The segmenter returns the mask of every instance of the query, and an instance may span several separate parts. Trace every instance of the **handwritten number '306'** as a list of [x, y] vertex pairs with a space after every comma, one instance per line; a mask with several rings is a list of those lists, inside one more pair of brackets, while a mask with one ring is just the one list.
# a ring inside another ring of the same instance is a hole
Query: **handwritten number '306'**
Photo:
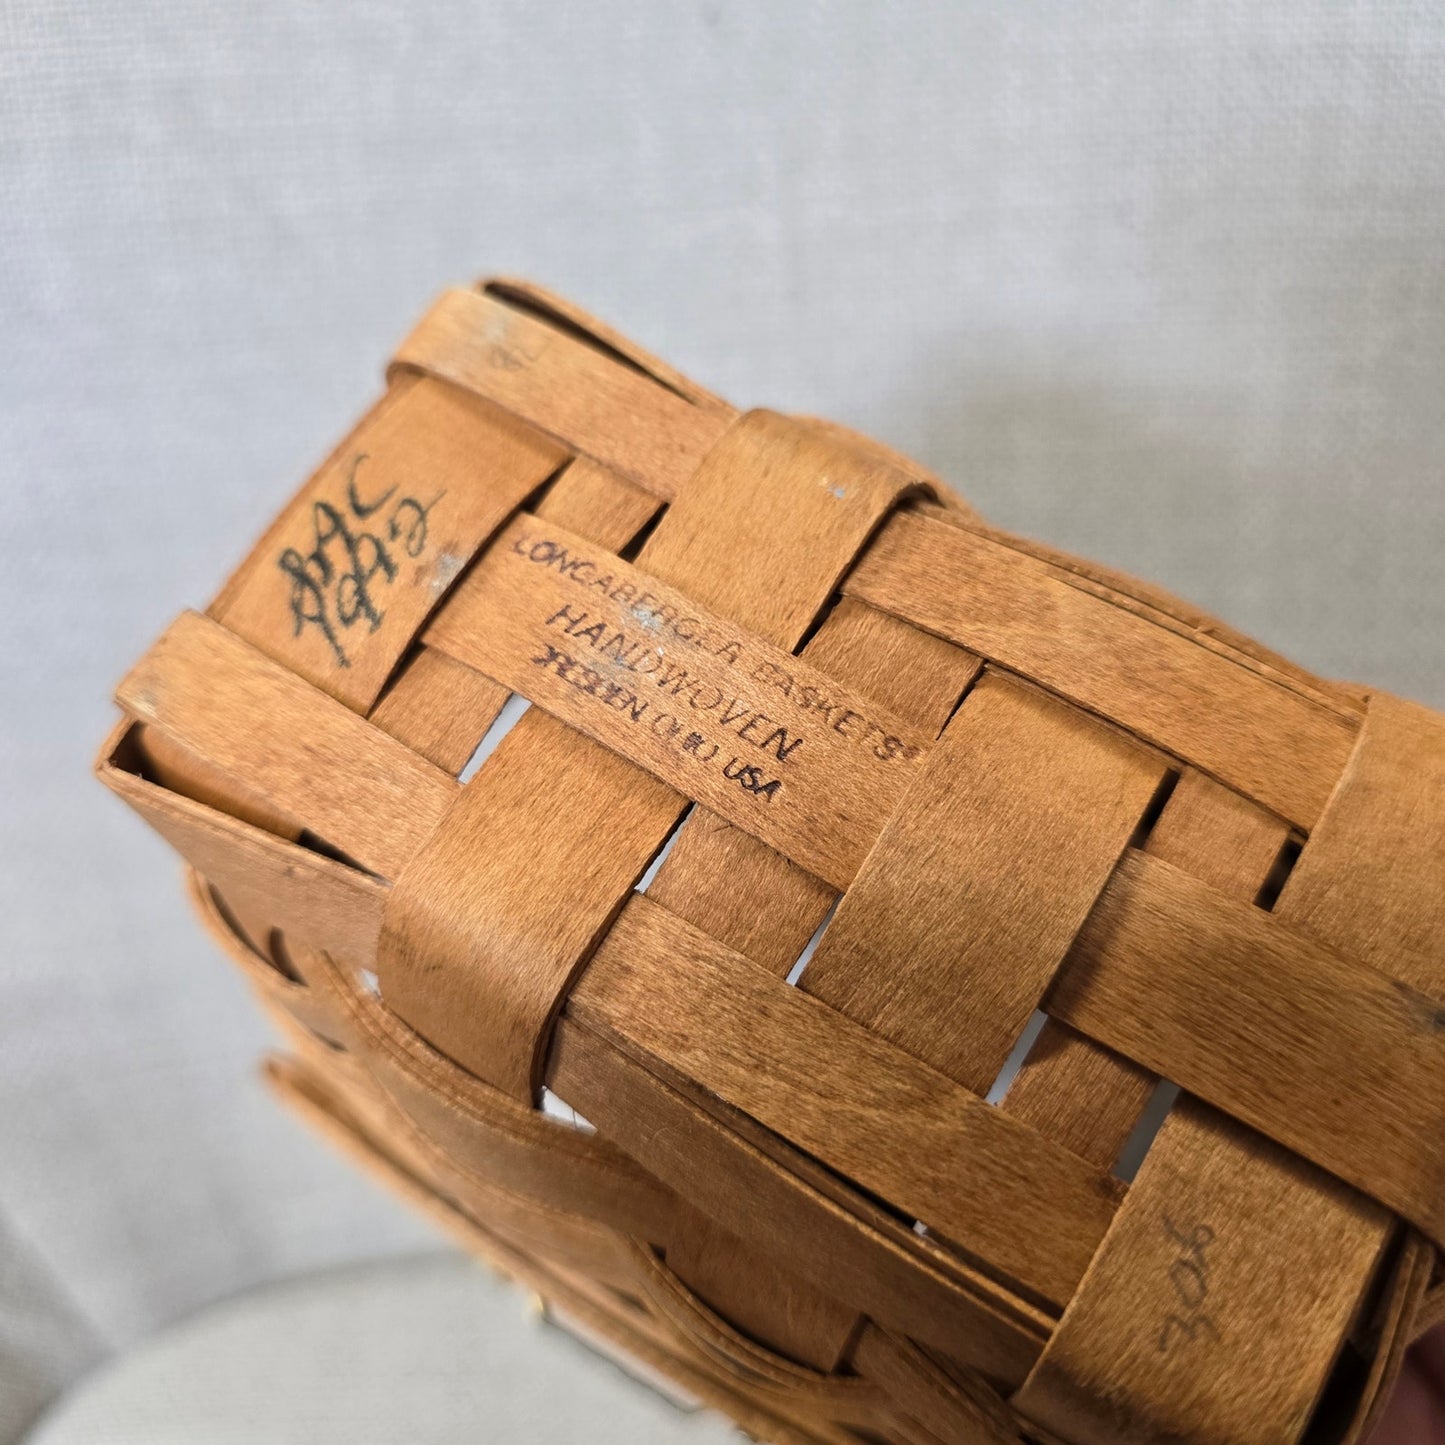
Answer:
[[1203, 1309], [1210, 1293], [1210, 1267], [1206, 1251], [1215, 1239], [1215, 1231], [1207, 1224], [1197, 1224], [1188, 1232], [1180, 1230], [1166, 1214], [1162, 1221], [1165, 1232], [1179, 1250], [1169, 1269], [1169, 1280], [1179, 1308], [1166, 1316], [1158, 1340], [1159, 1353], [1169, 1353], [1178, 1340], [1191, 1342], [1203, 1337], [1217, 1340], [1221, 1337], [1212, 1319]]

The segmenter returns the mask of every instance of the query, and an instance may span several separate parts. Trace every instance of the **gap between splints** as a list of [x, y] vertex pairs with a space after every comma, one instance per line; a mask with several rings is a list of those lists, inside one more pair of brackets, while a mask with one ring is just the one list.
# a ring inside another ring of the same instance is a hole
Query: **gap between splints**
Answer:
[[786, 983], [795, 987], [811, 960], [822, 937], [832, 920], [842, 895], [833, 900], [819, 925], [815, 930], [786, 976]]
[[543, 1086], [541, 1093], [540, 1112], [564, 1126], [586, 1134], [596, 1134], [596, 1128], [574, 1108], [563, 1100], [548, 1087]]
[[590, 329], [580, 321], [556, 309], [540, 297], [533, 296], [503, 278], [486, 283], [481, 289], [482, 294], [587, 346], [620, 365], [690, 403], [692, 399], [666, 378], [659, 375], [641, 361]]
[[620, 548], [617, 554], [622, 561], [635, 564], [640, 555], [668, 510], [667, 505], [660, 505], [642, 526], [624, 546]]
[[682, 829], [697, 807], [697, 803], [691, 803], [671, 830], [650, 862], [634, 886], [634, 892], [646, 893], [651, 885], [662, 865], [672, 850]]
[[1132, 1183], [1142, 1163], [1180, 1094], [1180, 1086], [1166, 1079], [1159, 1079], [1140, 1117], [1122, 1147], [1112, 1169], [1113, 1176], [1125, 1184]]
[[1036, 1009], [1024, 1027], [985, 1098], [986, 1103], [996, 1106], [1002, 1101], [1033, 1047], [1047, 1020], [1047, 1015], [1041, 1010]]
[[1176, 768], [1169, 768], [1165, 772], [1144, 810], [1127, 845], [1135, 849], [1143, 849], [1177, 787], [1182, 773]]
[[458, 781], [464, 784], [468, 783], [530, 706], [529, 700], [517, 693], [512, 693], [506, 700], [458, 776]]
[[1279, 899], [1296, 863], [1302, 854], [1303, 842], [1297, 837], [1291, 836], [1284, 841], [1254, 899], [1255, 905], [1266, 911], [1272, 911]]

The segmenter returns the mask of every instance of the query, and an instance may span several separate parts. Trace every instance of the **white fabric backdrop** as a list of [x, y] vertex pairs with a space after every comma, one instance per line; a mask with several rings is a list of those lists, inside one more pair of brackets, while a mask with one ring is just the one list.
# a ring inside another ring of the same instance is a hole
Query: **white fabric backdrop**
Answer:
[[165, 850], [86, 777], [117, 675], [177, 609], [205, 601], [224, 571], [375, 391], [386, 354], [437, 289], [489, 269], [523, 272], [577, 298], [736, 401], [826, 413], [885, 438], [952, 477], [989, 518], [1162, 581], [1308, 664], [1445, 704], [1445, 404], [1445, 12], [1427, 3], [892, 4], [358, 3], [0, 0], [0, 632], [4, 833], [0, 873], [0, 1285], [0, 1364], [31, 1383], [1, 1393], [17, 1421], [58, 1380], [205, 1300], [318, 1263], [417, 1245], [424, 1233], [276, 1114], [247, 1072], [263, 1036], [238, 982], [199, 938]]
[[425, 1255], [373, 1261], [284, 1281], [205, 1309], [90, 1376], [49, 1414], [25, 1445], [516, 1445], [520, 1442], [606, 1445], [745, 1445], [722, 1417], [642, 1388], [621, 1369], [538, 1315], [518, 1292], [459, 1255]]

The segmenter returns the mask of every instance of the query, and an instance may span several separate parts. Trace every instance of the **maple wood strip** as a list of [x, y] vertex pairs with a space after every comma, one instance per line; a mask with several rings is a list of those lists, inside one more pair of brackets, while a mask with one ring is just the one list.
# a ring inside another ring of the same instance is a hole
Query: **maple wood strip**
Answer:
[[500, 405], [573, 452], [584, 453], [638, 483], [663, 500], [671, 500], [731, 422], [728, 413], [697, 406], [583, 341], [489, 295], [455, 289], [443, 295], [400, 347], [392, 366], [440, 377]]
[[391, 893], [378, 947], [377, 972], [386, 1001], [419, 1033], [465, 1068], [522, 1101], [534, 1100], [551, 1019], [575, 971], [684, 809], [687, 801], [624, 760], [531, 710], [506, 735], [399, 877]]
[[638, 1249], [637, 1279], [655, 1313], [669, 1320], [677, 1332], [764, 1390], [784, 1392], [798, 1399], [828, 1397], [836, 1418], [860, 1418], [856, 1411], [864, 1398], [873, 1404], [874, 1388], [856, 1376], [832, 1376], [814, 1367], [789, 1359], [740, 1331], [678, 1277], [670, 1262], [664, 1263], [652, 1250]]
[[949, 483], [917, 460], [873, 437], [830, 419], [809, 414], [793, 414], [795, 419], [842, 446], [905, 473], [927, 487], [932, 498], [920, 498], [916, 504], [952, 521], [977, 522], [977, 514]]
[[[1107, 1168], [1114, 1163], [1144, 1109], [1156, 1083], [1155, 1074], [1083, 1037], [1056, 1019], [1049, 1018], [1001, 1104], [1008, 1112], [1095, 1163]], [[1147, 852], [1186, 870], [1233, 897], [1250, 901], [1270, 874], [1290, 833], [1285, 824], [1191, 768], [1184, 770], [1143, 846]]]
[[[642, 771], [538, 710], [523, 716], [471, 780], [452, 812], [408, 870], [391, 902], [379, 946], [379, 970], [389, 1005], [445, 1053], [520, 1100], [533, 1102], [552, 1018], [576, 967], [686, 806], [686, 801]], [[622, 546], [656, 509], [633, 484], [594, 463], [572, 463], [555, 481], [540, 505], [549, 516], [535, 525], [588, 529], [587, 546], [599, 546], [592, 534]], [[537, 897], [548, 897], [550, 918], [537, 916]]]
[[[250, 790], [243, 781], [218, 769], [208, 760], [179, 744], [174, 738], [142, 724], [128, 726], [121, 749], [129, 769], [159, 786], [162, 791], [194, 799], [224, 817], [235, 818], [290, 841], [299, 840], [305, 828]], [[253, 893], [244, 900], [236, 899], [231, 906], [244, 930], [264, 956], [273, 922], [268, 907], [258, 907]], [[113, 748], [108, 755], [118, 756]]]
[[[821, 1432], [820, 1438], [832, 1445], [853, 1445], [857, 1438], [848, 1427], [870, 1428], [891, 1423], [887, 1397], [873, 1382], [854, 1374], [827, 1374], [791, 1361], [736, 1330], [649, 1251], [639, 1248], [636, 1252], [635, 1287], [645, 1299], [655, 1319], [670, 1326], [673, 1338], [684, 1341], [701, 1355], [723, 1366], [730, 1378], [746, 1384], [755, 1397], [772, 1404], [807, 1427]], [[912, 1435], [899, 1436], [899, 1445], [912, 1445]]]
[[187, 894], [209, 935], [244, 974], [265, 1007], [285, 1014], [303, 1029], [332, 1045], [341, 1046], [339, 1024], [331, 999], [282, 972], [269, 955], [263, 952], [242, 930], [232, 907], [217, 887], [202, 876], [193, 865], [186, 869]]
[[435, 1147], [501, 1188], [556, 1209], [585, 1214], [613, 1228], [663, 1242], [674, 1236], [681, 1206], [674, 1195], [603, 1138], [571, 1129], [500, 1093], [442, 1055], [321, 954], [299, 958], [303, 973], [326, 1002], [349, 1047], [366, 1065], [380, 1087]]
[[374, 1082], [355, 1058], [298, 1037], [293, 1031], [286, 1034], [288, 1046], [296, 1052], [312, 1087], [391, 1159], [440, 1194], [457, 1202], [471, 1215], [487, 1219], [489, 1228], [518, 1247], [572, 1264], [617, 1289], [627, 1290], [633, 1282], [628, 1238], [581, 1213], [556, 1208], [512, 1192], [437, 1148]]
[[115, 762], [119, 739], [96, 768], [102, 782], [131, 806], [188, 861], [223, 890], [229, 902], [271, 919], [274, 925], [302, 936], [356, 967], [370, 967], [387, 890], [382, 881], [144, 780]]
[[[861, 1230], [944, 1276], [999, 1317], [1028, 1332], [1047, 1327], [1052, 1317], [1051, 1308], [1034, 1299], [1026, 1299], [1016, 1288], [959, 1251], [934, 1231], [917, 1229], [915, 1221], [874, 1196], [862, 1193], [854, 1182], [798, 1148], [745, 1113], [704, 1090], [659, 1059], [634, 1050], [629, 1060], [643, 1070], [645, 1079], [666, 1086], [771, 1163], [817, 1195], [842, 1208]], [[700, 1205], [715, 1213], [711, 1205], [700, 1199]]]
[[[405, 398], [424, 378], [409, 373], [397, 377], [375, 400], [348, 432], [340, 439], [310, 475], [311, 480], [340, 465], [342, 459], [355, 450], [356, 438], [381, 420], [387, 411], [402, 404]], [[293, 522], [293, 507], [289, 505], [275, 515], [243, 559], [229, 574], [207, 608], [207, 615], [217, 618], [229, 606], [242, 585], [254, 571], [257, 556], [264, 553], [276, 554], [276, 541]]]
[[661, 1062], [907, 1213], [926, 1221], [1044, 1299], [1062, 1304], [1081, 1274], [1112, 1213], [1113, 1181], [1012, 1122], [977, 1098], [831, 1010], [763, 972], [640, 895], [630, 899], [570, 993], [569, 1013]]
[[950, 723], [846, 894], [800, 981], [800, 987], [979, 1094], [988, 1092], [1166, 773], [1162, 762], [1130, 740], [1045, 693], [996, 672], [986, 670]]
[[[734, 1379], [745, 1381], [756, 1396], [786, 1409], [789, 1415], [823, 1431], [822, 1438], [836, 1445], [854, 1445], [861, 1429], [870, 1440], [883, 1428], [897, 1445], [939, 1445], [939, 1441], [1009, 1442], [1018, 1435], [976, 1434], [977, 1426], [989, 1418], [976, 1409], [958, 1412], [951, 1397], [961, 1393], [913, 1347], [909, 1347], [916, 1370], [889, 1369], [890, 1358], [876, 1347], [869, 1359], [887, 1376], [889, 1385], [907, 1397], [896, 1399], [872, 1377], [859, 1373], [827, 1374], [793, 1365], [732, 1328], [656, 1259], [645, 1256], [639, 1259], [638, 1281], [656, 1315], [705, 1355], [722, 1363]], [[941, 1438], [915, 1422], [918, 1415], [953, 1427]]]
[[1405, 1231], [1390, 1277], [1379, 1301], [1374, 1320], [1365, 1322], [1372, 1348], [1368, 1372], [1355, 1405], [1354, 1415], [1340, 1437], [1346, 1441], [1368, 1440], [1398, 1380], [1408, 1346], [1418, 1337], [1411, 1329], [1437, 1253], [1423, 1237], [1412, 1231]]
[[372, 871], [393, 878], [431, 832], [458, 791], [454, 779], [210, 619], [191, 611], [180, 616], [119, 685], [116, 700], [133, 716], [173, 736], [289, 816], [305, 818], [316, 835]]
[[[787, 974], [826, 915], [837, 891], [770, 848], [705, 808], [698, 808], [685, 822], [648, 891], [655, 900], [736, 951], [780, 975]], [[982, 664], [970, 654], [852, 598], [843, 598], [830, 610], [803, 650], [805, 662], [916, 728], [926, 737], [936, 735]]]
[[339, 1096], [346, 1115], [373, 1136], [386, 1138], [389, 1152], [404, 1158], [408, 1168], [420, 1174], [429, 1172], [408, 1144], [409, 1126], [399, 1127], [393, 1108], [376, 1087], [361, 1061], [342, 1047], [331, 1046], [307, 1030], [295, 1018], [263, 1001], [263, 1013], [276, 1031], [287, 1062], [306, 1075], [318, 1090]]
[[[1362, 1208], [1345, 1186], [1192, 1101], [1184, 1101], [1156, 1140], [1094, 1261], [1033, 1374], [1013, 1402], [1021, 1413], [1081, 1445], [1152, 1445], [1160, 1439], [1198, 1445], [1247, 1440], [1295, 1440], [1309, 1416], [1387, 1236], [1387, 1212], [1374, 1205]], [[1308, 1282], [1308, 1289], [1280, 1289], [1281, 1277]]]
[[[713, 449], [664, 516], [640, 555], [639, 564], [649, 574], [686, 588], [688, 596], [784, 649], [792, 650], [833, 594], [838, 581], [885, 512], [913, 486], [907, 475], [813, 428], [761, 411], [742, 418]], [[778, 974], [786, 974], [835, 897], [831, 887], [706, 808], [699, 807], [685, 820], [650, 888], [653, 898]], [[833, 1366], [859, 1318], [805, 1282], [795, 1280], [730, 1234], [714, 1232], [692, 1239], [685, 1233], [669, 1252], [669, 1268], [725, 1314], [747, 1322], [751, 1333], [810, 1363]], [[741, 546], [755, 562], [741, 576], [731, 562]], [[820, 631], [839, 631], [847, 622], [829, 615]]]
[[1445, 1002], [1445, 798], [1445, 718], [1414, 703], [1378, 693], [1370, 698], [1359, 741], [1337, 790], [1284, 886], [1274, 912], [1339, 950]]
[[510, 696], [509, 689], [435, 648], [423, 646], [406, 662], [368, 717], [370, 722], [451, 775], [460, 773]]
[[682, 1228], [672, 1231], [665, 1250], [667, 1268], [712, 1310], [745, 1335], [817, 1371], [832, 1371], [838, 1366], [858, 1324], [858, 1313], [797, 1276], [784, 1262], [760, 1249], [756, 1242], [742, 1240], [695, 1210]]
[[666, 362], [576, 304], [524, 278], [494, 277], [482, 281], [473, 289], [501, 300], [515, 310], [529, 311], [547, 324], [580, 333], [600, 349], [611, 352], [696, 406], [733, 416], [736, 409]]
[[1445, 1037], [1439, 1005], [1408, 986], [1332, 953], [1261, 910], [1237, 903], [1163, 861], [1133, 851], [1122, 860], [1047, 999], [1046, 1010], [1275, 1139], [1408, 1218], [1438, 1243], [1445, 1234]]
[[126, 747], [134, 752], [138, 772], [167, 791], [179, 794], [281, 837], [295, 841], [305, 829], [301, 823], [288, 817], [248, 788], [245, 782], [215, 767], [209, 760], [181, 746], [174, 737], [139, 724], [129, 730]]
[[837, 890], [709, 810], [698, 808], [683, 822], [668, 854], [648, 887], [648, 896], [705, 933], [779, 977], [786, 977], [834, 902]]
[[222, 945], [228, 953], [247, 953], [246, 966], [262, 962], [280, 981], [291, 982], [291, 974], [279, 966], [276, 955], [270, 946], [278, 932], [267, 919], [263, 922], [253, 916], [248, 917], [245, 909], [227, 901], [218, 887], [202, 877], [193, 866], [188, 864], [186, 870], [188, 885], [192, 879], [199, 881], [188, 890], [205, 926], [213, 932], [212, 923], [223, 919], [227, 937]]
[[999, 1106], [1008, 1114], [1100, 1168], [1113, 1168], [1158, 1085], [1158, 1076], [1051, 1017], [1044, 1024]]
[[513, 420], [458, 388], [425, 378], [368, 419], [306, 485], [212, 610], [215, 617], [233, 632], [356, 711], [368, 712], [424, 621], [489, 536], [565, 459], [565, 453]]
[[[1445, 1323], [1445, 1286], [1436, 1281], [1427, 1292], [1422, 1284], [1418, 1311], [1409, 1326], [1410, 1337], [1414, 1339]], [[1430, 1271], [1425, 1270], [1426, 1278], [1428, 1283]]]
[[[1367, 697], [1364, 723], [1352, 757], [1322, 819], [1310, 836], [1274, 907], [1275, 915], [1440, 1000], [1445, 997], [1445, 952], [1438, 943], [1445, 930], [1445, 907], [1441, 900], [1445, 819], [1445, 732], [1439, 715], [1406, 700], [1378, 692]], [[1404, 1258], [1387, 1301], [1387, 1317], [1379, 1331], [1376, 1353], [1349, 1438], [1368, 1433], [1380, 1413], [1400, 1367], [1412, 1315], [1428, 1280], [1435, 1251], [1413, 1237], [1405, 1241]]]
[[334, 1099], [344, 1114], [390, 1157], [437, 1194], [458, 1204], [471, 1216], [484, 1219], [499, 1238], [524, 1251], [588, 1273], [601, 1285], [620, 1292], [634, 1288], [630, 1239], [582, 1213], [516, 1194], [464, 1162], [439, 1150], [393, 1102], [352, 1055], [325, 1047], [279, 1022], [282, 1035], [315, 1086]]
[[[1252, 1133], [1187, 1099], [1165, 1121], [1119, 1215], [1019, 1402], [1044, 1421], [1085, 1420], [1085, 1435], [1130, 1438], [1159, 1431], [1210, 1441], [1266, 1434], [1292, 1438], [1332, 1368], [1353, 1305], [1390, 1237], [1391, 1219], [1382, 1209]], [[1233, 898], [1251, 900], [1274, 868], [1288, 830], [1277, 819], [1190, 769], [1182, 777], [1145, 843], [1150, 855], [1191, 871]], [[1058, 1035], [1069, 1041], [1054, 1062], [1021, 1072], [1023, 1116], [1045, 1128], [1062, 1114], [1065, 1134], [1104, 1128], [1089, 1118], [1092, 1104], [1121, 1133], [1100, 1143], [1102, 1153], [1118, 1144], [1152, 1075], [1051, 1020], [1039, 1044]], [[1080, 1382], [1110, 1376], [1108, 1413], [1078, 1400]], [[1172, 1262], [1157, 1265], [1161, 1245], [1183, 1229], [1178, 1221], [1195, 1222]], [[1282, 1277], [1311, 1279], [1308, 1296], [1279, 1290]], [[1260, 1350], [1261, 1337], [1279, 1341], [1277, 1349]], [[1216, 1254], [1226, 1251], [1223, 1269], [1213, 1268]]]
[[670, 1382], [677, 1382], [694, 1397], [728, 1413], [760, 1438], [777, 1439], [785, 1445], [812, 1445], [818, 1437], [789, 1429], [772, 1410], [761, 1408], [714, 1364], [682, 1355], [677, 1344], [643, 1315], [629, 1307], [617, 1293], [599, 1287], [595, 1270], [572, 1271], [551, 1254], [501, 1238], [402, 1165], [344, 1111], [344, 1101], [318, 1085], [314, 1074], [292, 1060], [272, 1057], [264, 1066], [264, 1078], [275, 1094], [326, 1141], [503, 1276], [545, 1296], [550, 1306], [567, 1312], [561, 1326], [575, 1331], [572, 1319], [579, 1320], [589, 1346], [624, 1351], [628, 1369], [636, 1359]]
[[[838, 583], [885, 514], [919, 484], [875, 454], [804, 423], [759, 410], [741, 417], [711, 451], [663, 516], [641, 552], [638, 563], [648, 574], [685, 589], [689, 597], [782, 649], [792, 652], [832, 599]], [[778, 974], [786, 974], [833, 903], [833, 889], [758, 840], [701, 806], [685, 820], [651, 887], [652, 897]], [[795, 1357], [833, 1365], [853, 1332], [858, 1315], [781, 1272], [771, 1288], [748, 1290], [757, 1269], [756, 1255], [734, 1240], [725, 1265], [713, 1251], [675, 1252], [669, 1263], [683, 1281], [743, 1315]], [[744, 572], [734, 565], [740, 552], [751, 560]], [[829, 616], [820, 630], [847, 626]]]
[[880, 1322], [904, 1329], [1003, 1382], [1018, 1385], [1037, 1356], [1045, 1339], [1045, 1320], [998, 1308], [997, 1303], [961, 1286], [926, 1259], [910, 1234], [907, 1247], [874, 1229], [721, 1124], [582, 1023], [566, 1014], [559, 1021], [549, 1062], [548, 1083], [651, 1172], [670, 1183], [739, 1237], [767, 1240], [800, 1273], [824, 1289], [836, 1290]]
[[[169, 813], [169, 799], [176, 794], [203, 804], [208, 819], [215, 825], [207, 851], [234, 875], [238, 870], [229, 830], [233, 819], [251, 824], [261, 831], [293, 843], [301, 839], [304, 829], [253, 798], [226, 776], [154, 729], [126, 721], [117, 731], [97, 771], [103, 782], [114, 769], [156, 786], [151, 796], [135, 801], [153, 826]], [[270, 890], [252, 875], [252, 868], [241, 867], [243, 890], [228, 899], [203, 879], [204, 899], [192, 889], [192, 900], [209, 928], [215, 916], [223, 913], [231, 938], [222, 944], [259, 985], [256, 969], [264, 969], [276, 986], [290, 983], [290, 972], [274, 946], [277, 934]], [[165, 834], [173, 846], [192, 829], [171, 819]], [[193, 866], [186, 870], [190, 878], [200, 878]]]
[[846, 886], [899, 799], [929, 739], [801, 660], [693, 603], [682, 593], [559, 527], [524, 516], [511, 522], [428, 629], [424, 639], [500, 681], [835, 886]]
[[[836, 899], [836, 890], [709, 811], [699, 808], [686, 820], [648, 891], [653, 899], [733, 949], [780, 976], [787, 975]], [[976, 657], [857, 600], [844, 597], [829, 613], [803, 650], [803, 659], [930, 736], [936, 735], [982, 665]]]
[[939, 735], [984, 664], [979, 657], [858, 599], [841, 596], [803, 649], [803, 657], [812, 666], [843, 683], [932, 738]]
[[[913, 478], [802, 423], [759, 409], [739, 418], [711, 451], [663, 516], [639, 560], [645, 572], [661, 581], [683, 588], [694, 603], [734, 620], [765, 640], [791, 651], [810, 627], [877, 526], [901, 499], [921, 489]], [[739, 575], [737, 557], [747, 557], [746, 573]]]
[[1291, 834], [1285, 823], [1194, 769], [1185, 769], [1143, 846], [1150, 855], [1185, 870], [1239, 902], [1253, 902], [1274, 869]]
[[1170, 631], [1048, 575], [1017, 554], [976, 534], [920, 515], [896, 512], [845, 583], [845, 590], [1031, 678], [1220, 779], [1306, 831], [1316, 822], [1349, 756], [1356, 729], [1347, 719]]
[[1319, 677], [1193, 605], [1158, 586], [1024, 537], [979, 523], [971, 523], [970, 529], [998, 544], [1037, 560], [1064, 580], [1109, 602], [1169, 627], [1228, 658], [1233, 663], [1251, 669], [1351, 720], [1357, 720], [1364, 709], [1356, 688]]
[[577, 457], [557, 477], [532, 511], [538, 519], [562, 526], [606, 550], [620, 553], [658, 513], [660, 503], [654, 496], [588, 457]]
[[[417, 334], [451, 381], [414, 355], [211, 605], [254, 639], [238, 677], [209, 696], [214, 650], [158, 651], [170, 731], [137, 713], [102, 765], [112, 783], [217, 877], [193, 878], [208, 925], [245, 971], [302, 1063], [294, 1096], [428, 1197], [487, 1221], [488, 1247], [568, 1304], [579, 1300], [649, 1359], [665, 1359], [767, 1438], [818, 1442], [1057, 1439], [992, 1396], [1026, 1382], [1074, 1439], [1296, 1437], [1326, 1381], [1319, 1431], [1344, 1442], [1376, 1411], [1429, 1277], [1435, 1249], [1395, 1215], [1439, 1198], [1445, 991], [1445, 722], [1311, 676], [1155, 589], [986, 530], [903, 460], [827, 424], [733, 410], [570, 304], [517, 282], [454, 301]], [[890, 1012], [926, 1058], [952, 1057], [978, 1092], [1042, 989], [1061, 1002], [1000, 1111], [892, 1041]], [[1128, 1196], [1104, 1171], [1159, 1066], [1195, 1090], [1166, 1120]], [[872, 946], [900, 980], [833, 1009], [780, 980], [816, 929], [822, 988]], [[517, 523], [591, 547], [539, 558], [565, 603], [537, 617], [497, 536]], [[1178, 785], [1135, 853], [1120, 842], [1136, 781], [1107, 785], [1117, 748]], [[550, 688], [465, 791], [453, 776], [528, 668]], [[541, 1072], [602, 1131], [577, 1134], [535, 1116], [533, 1090]], [[627, 664], [631, 630], [687, 674], [648, 694]], [[471, 575], [493, 589], [455, 648], [440, 621]], [[566, 610], [606, 569], [615, 636]], [[436, 498], [414, 489], [408, 459], [436, 457], [461, 481]], [[617, 714], [645, 700], [673, 714], [647, 742]], [[634, 886], [690, 799], [696, 799], [643, 900]], [[1001, 695], [1041, 700], [970, 739]], [[909, 907], [908, 844], [936, 875]], [[1208, 1286], [1207, 1326], [1179, 1291], [1179, 1278]], [[303, 677], [254, 670], [261, 654], [301, 665]], [[356, 978], [371, 963], [383, 974], [384, 1002]], [[1370, 1175], [1371, 1199], [1325, 1170]], [[850, 894], [826, 935], [818, 926], [840, 888]], [[703, 624], [734, 631], [707, 652]]]
[[864, 1327], [852, 1359], [860, 1374], [879, 1385], [893, 1399], [897, 1408], [932, 1430], [939, 1440], [964, 1442], [968, 1445], [1013, 1445], [1021, 1440], [1015, 1419], [1001, 1399], [981, 1379], [946, 1372], [912, 1341], [893, 1335], [870, 1322]]
[[[709, 810], [699, 807], [685, 822], [648, 891], [655, 900], [731, 948], [781, 976], [787, 974], [826, 915], [837, 894], [833, 888]], [[805, 662], [916, 728], [926, 737], [936, 735], [981, 664], [972, 655], [854, 599], [843, 598], [831, 609], [802, 652]], [[752, 620], [752, 588], [731, 604], [740, 621]]]
[[[403, 666], [370, 715], [373, 722], [449, 772], [459, 773], [510, 695], [509, 689], [434, 647], [421, 646]], [[543, 520], [554, 520], [606, 548], [619, 549], [631, 541], [656, 513], [659, 504], [651, 495], [587, 458], [577, 458], [558, 475], [534, 511]]]

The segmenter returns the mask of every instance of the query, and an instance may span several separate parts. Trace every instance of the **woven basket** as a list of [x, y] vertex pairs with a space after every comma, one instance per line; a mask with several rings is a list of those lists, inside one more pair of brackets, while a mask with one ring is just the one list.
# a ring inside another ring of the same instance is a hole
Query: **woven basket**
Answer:
[[[285, 1035], [266, 1076], [314, 1125], [578, 1329], [772, 1441], [1341, 1442], [1368, 1429], [1411, 1337], [1443, 1312], [1433, 1270], [1445, 1214], [1445, 719], [1394, 697], [1317, 679], [1156, 589], [990, 529], [915, 465], [839, 427], [728, 406], [565, 303], [519, 282], [444, 295], [400, 350], [383, 396], [302, 490], [206, 612], [182, 615], [125, 679], [100, 776], [186, 857], [195, 902]], [[1117, 1161], [1179, 1090], [1131, 1183]]]

